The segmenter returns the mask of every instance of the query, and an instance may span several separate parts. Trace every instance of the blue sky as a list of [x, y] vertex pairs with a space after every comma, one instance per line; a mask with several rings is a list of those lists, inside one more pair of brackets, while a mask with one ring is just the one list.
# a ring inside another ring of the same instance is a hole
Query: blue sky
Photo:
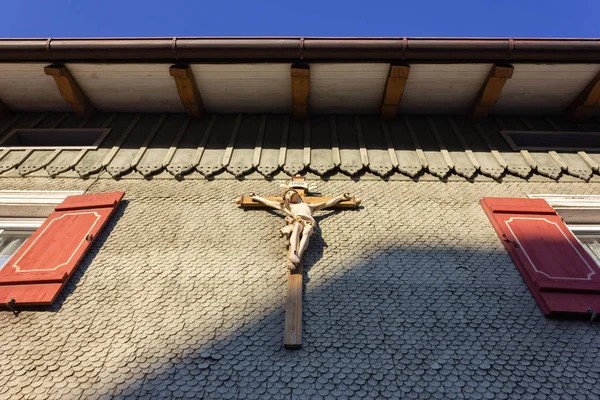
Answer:
[[600, 0], [575, 0], [570, 2], [562, 0], [519, 0], [437, 1], [419, 0], [403, 1], [307, 0], [303, 1], [217, 0], [207, 1], [159, 0], [4, 0], [0, 17], [0, 37], [87, 37], [110, 36], [235, 36], [246, 35], [257, 36], [447, 36], [524, 37], [600, 37]]

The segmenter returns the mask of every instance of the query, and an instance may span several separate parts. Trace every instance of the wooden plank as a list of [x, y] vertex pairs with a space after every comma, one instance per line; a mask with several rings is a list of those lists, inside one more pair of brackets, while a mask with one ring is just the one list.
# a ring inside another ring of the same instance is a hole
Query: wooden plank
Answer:
[[134, 169], [135, 165], [132, 165], [132, 161], [137, 162], [139, 157], [147, 150], [143, 147], [147, 140], [149, 134], [153, 135], [158, 125], [162, 124], [164, 115], [158, 114], [144, 114], [132, 130], [118, 146], [114, 146], [103, 162], [106, 171], [113, 177], [118, 177], [126, 174], [130, 172]]
[[300, 64], [294, 64], [291, 68], [292, 101], [293, 103], [293, 116], [297, 118], [304, 119], [308, 117], [309, 113], [310, 78], [310, 70], [308, 65]]
[[[242, 196], [237, 198], [235, 202], [241, 207], [248, 208], [261, 208], [266, 206], [259, 202], [253, 200], [247, 196]], [[334, 197], [327, 196], [304, 196], [301, 192], [301, 196], [304, 202], [311, 204], [319, 203], [328, 201]], [[347, 208], [351, 209], [356, 208], [360, 205], [360, 199], [354, 198], [350, 200], [346, 200], [339, 203], [332, 208]], [[282, 197], [266, 197], [266, 199], [283, 203]], [[297, 189], [298, 193], [302, 190]]]
[[205, 132], [201, 142], [198, 146], [192, 162], [198, 172], [207, 177], [214, 175], [222, 171], [229, 163], [236, 137], [241, 121], [241, 113], [236, 116], [230, 115], [223, 115], [216, 118], [214, 123]]
[[282, 145], [280, 153], [280, 162], [284, 161], [281, 167], [285, 173], [293, 176], [301, 172], [305, 169], [304, 161], [305, 161], [305, 150], [306, 141], [304, 137], [306, 133], [304, 122], [295, 118], [291, 118], [284, 128], [284, 134], [282, 138]]
[[168, 165], [174, 154], [176, 149], [173, 145], [174, 142], [179, 143], [184, 134], [191, 120], [187, 115], [181, 114], [168, 115], [169, 116], [156, 133], [139, 161], [135, 166], [136, 170], [146, 177], [159, 173]]
[[200, 118], [204, 116], [205, 111], [202, 99], [194, 78], [194, 76], [190, 66], [184, 65], [174, 65], [169, 68], [170, 75], [174, 78], [176, 85], [178, 94], [190, 118]]
[[382, 100], [381, 109], [380, 113], [382, 118], [387, 119], [392, 119], [396, 117], [398, 113], [398, 109], [410, 70], [410, 66], [406, 65], [390, 65], [388, 76]]
[[494, 65], [483, 84], [471, 107], [470, 113], [472, 117], [477, 119], [486, 118], [490, 110], [496, 103], [507, 80], [512, 78], [514, 69], [512, 65]]
[[382, 177], [384, 177], [391, 173], [395, 167], [391, 160], [390, 155], [391, 153], [395, 159], [396, 157], [395, 152], [390, 152], [383, 130], [381, 121], [377, 118], [361, 117], [361, 129], [363, 132], [363, 139], [365, 142], [367, 155], [367, 159], [369, 163], [368, 167], [370, 171]]
[[308, 158], [309, 163], [308, 168], [312, 171], [319, 175], [324, 175], [334, 170], [336, 166], [335, 164], [334, 157], [331, 128], [329, 117], [323, 116], [319, 116], [312, 119], [310, 130], [304, 138], [308, 137], [310, 144], [308, 145], [310, 153]]
[[59, 65], [51, 65], [44, 67], [44, 73], [53, 77], [62, 96], [71, 106], [74, 112], [83, 117], [89, 117], [95, 112], [94, 107], [80, 88], [66, 67]]
[[[256, 166], [257, 171], [266, 177], [271, 177], [279, 168], [280, 146], [287, 117], [283, 115], [272, 115], [265, 119], [265, 124], [264, 129], [261, 125], [262, 136], [259, 162]], [[258, 144], [258, 137], [257, 139], [257, 146]]]
[[289, 349], [298, 349], [302, 347], [302, 306], [303, 266], [301, 262], [293, 271], [288, 271], [288, 288], [285, 315], [284, 336], [284, 348]]
[[338, 141], [340, 160], [339, 169], [351, 176], [356, 174], [363, 170], [365, 166], [365, 155], [363, 151], [364, 149], [359, 140], [359, 134], [357, 131], [357, 125], [352, 115], [340, 115], [335, 117], [337, 127]]
[[127, 114], [123, 114], [118, 116], [113, 124], [111, 124], [111, 132], [104, 140], [100, 147], [95, 150], [89, 150], [85, 149], [80, 152], [77, 158], [73, 163], [74, 170], [82, 177], [87, 177], [102, 170], [104, 167], [108, 166], [116, 155], [123, 144], [142, 118], [142, 114], [133, 115]]
[[202, 157], [212, 129], [216, 120], [216, 116], [199, 120], [191, 120], [189, 127], [177, 145], [172, 144], [173, 150], [173, 156], [166, 167], [167, 171], [176, 177], [181, 177], [183, 174], [195, 169]]
[[16, 306], [21, 307], [34, 305], [36, 306], [51, 305], [57, 297], [65, 283], [48, 283], [36, 284], [14, 285], [4, 285], [0, 286], [0, 304], [5, 305], [13, 299], [19, 299], [19, 301], [15, 303]]
[[239, 126], [235, 133], [235, 137], [232, 136], [231, 149], [227, 161], [223, 160], [223, 165], [227, 171], [237, 177], [240, 177], [247, 173], [251, 172], [255, 166], [254, 164], [257, 146], [257, 142], [263, 142], [260, 138], [264, 125], [262, 116], [256, 115], [247, 115], [243, 117], [243, 123], [241, 113], [239, 116]]
[[570, 120], [582, 120], [592, 117], [600, 105], [600, 73], [598, 73], [588, 84], [569, 107], [566, 112]]
[[123, 197], [125, 192], [112, 192], [110, 193], [104, 193], [68, 196], [62, 203], [55, 207], [55, 211], [64, 211], [76, 209], [83, 209], [107, 207], [116, 207]]

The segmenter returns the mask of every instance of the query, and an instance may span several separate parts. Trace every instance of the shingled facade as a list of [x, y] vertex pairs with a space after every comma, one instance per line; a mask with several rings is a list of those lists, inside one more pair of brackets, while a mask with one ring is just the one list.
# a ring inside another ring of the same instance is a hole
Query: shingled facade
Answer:
[[[305, 41], [303, 59], [292, 52], [293, 46], [281, 38], [278, 49], [269, 48], [272, 39], [197, 39], [176, 39], [171, 55], [161, 52], [160, 39], [100, 41], [50, 40], [51, 57], [34, 41], [0, 41], [0, 98], [7, 112], [0, 122], [0, 226], [16, 212], [7, 196], [32, 191], [77, 191], [77, 195], [126, 193], [71, 274], [51, 305], [20, 305], [18, 299], [0, 312], [0, 398], [286, 398], [491, 398], [600, 399], [599, 339], [595, 312], [546, 318], [479, 202], [484, 197], [521, 198], [535, 194], [576, 196], [592, 203], [600, 188], [600, 146], [594, 146], [594, 134], [600, 130], [594, 98], [600, 67], [596, 41], [545, 41], [554, 51], [548, 53], [526, 41], [513, 41], [510, 55], [502, 53], [502, 41], [437, 41], [437, 53], [420, 50], [421, 40]], [[285, 241], [276, 234], [284, 222], [274, 213], [239, 209], [233, 200], [242, 193], [280, 194], [279, 184], [300, 173], [322, 194], [350, 193], [362, 199], [360, 209], [317, 213], [319, 228], [308, 249], [304, 266], [303, 345], [298, 351], [282, 347], [287, 289]], [[505, 69], [508, 63], [515, 71], [492, 100], [485, 92], [496, 65]], [[106, 134], [90, 144], [73, 135], [86, 130]], [[406, 80], [399, 97], [390, 95], [399, 76]], [[191, 64], [192, 76], [168, 71], [174, 63], [179, 69]], [[329, 46], [329, 53], [315, 53], [316, 44]], [[0, 273], [0, 289], [22, 283], [4, 281]], [[394, 70], [399, 63], [410, 68], [408, 75]], [[306, 63], [308, 75], [291, 71]], [[185, 59], [169, 59], [179, 51], [187, 51]], [[50, 63], [62, 72], [43, 73]], [[192, 81], [196, 91], [180, 93]], [[78, 89], [65, 96], [64, 85]], [[561, 95], [548, 96], [548, 85]], [[279, 85], [284, 70], [288, 86]], [[30, 136], [36, 128], [46, 136]]]

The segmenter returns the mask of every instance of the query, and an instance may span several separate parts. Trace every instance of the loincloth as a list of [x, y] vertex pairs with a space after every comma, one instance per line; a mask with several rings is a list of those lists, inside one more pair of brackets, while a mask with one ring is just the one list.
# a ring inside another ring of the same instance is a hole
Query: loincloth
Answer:
[[303, 215], [299, 215], [295, 217], [287, 217], [285, 218], [286, 222], [288, 225], [293, 223], [298, 222], [304, 227], [308, 225], [315, 227], [316, 226], [316, 222], [313, 217]]

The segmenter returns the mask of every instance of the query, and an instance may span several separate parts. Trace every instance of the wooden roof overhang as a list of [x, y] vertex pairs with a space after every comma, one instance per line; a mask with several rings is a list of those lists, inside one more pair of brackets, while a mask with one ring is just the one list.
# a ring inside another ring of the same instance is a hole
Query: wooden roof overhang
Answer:
[[10, 115], [11, 111], [50, 112], [74, 111], [85, 117], [97, 112], [139, 112], [186, 113], [195, 119], [213, 113], [282, 113], [305, 119], [312, 114], [370, 114], [392, 119], [403, 114], [433, 114], [468, 115], [478, 120], [491, 115], [566, 115], [575, 120], [589, 119], [600, 114], [600, 39], [422, 38], [200, 37], [165, 38], [92, 38], [0, 39], [0, 115]]

